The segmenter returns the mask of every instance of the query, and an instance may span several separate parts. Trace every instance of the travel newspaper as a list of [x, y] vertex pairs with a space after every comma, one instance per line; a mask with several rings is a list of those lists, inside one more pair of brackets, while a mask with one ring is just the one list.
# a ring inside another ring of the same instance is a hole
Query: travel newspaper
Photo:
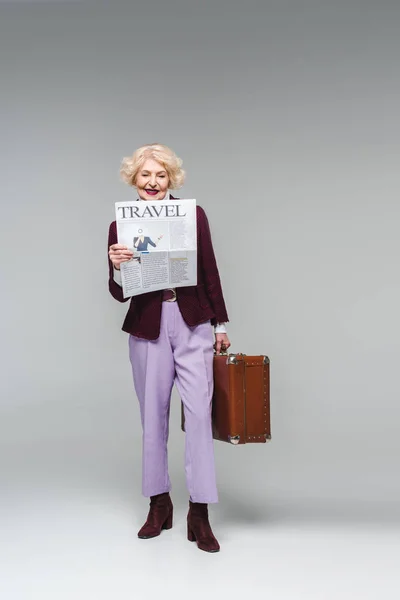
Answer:
[[196, 220], [196, 199], [174, 199], [174, 200], [142, 201], [127, 201], [115, 203], [118, 243], [125, 245], [134, 253], [132, 259], [120, 265], [123, 294], [125, 298], [152, 291], [187, 286], [197, 285], [197, 243]]

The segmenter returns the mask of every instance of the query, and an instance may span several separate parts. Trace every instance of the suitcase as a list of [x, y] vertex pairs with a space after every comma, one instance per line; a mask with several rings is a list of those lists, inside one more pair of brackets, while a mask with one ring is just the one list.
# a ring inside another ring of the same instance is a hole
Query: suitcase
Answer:
[[[268, 356], [249, 356], [241, 354], [214, 355], [214, 390], [212, 404], [212, 421], [213, 439], [226, 442], [236, 445], [248, 443], [265, 443], [271, 439], [270, 415], [270, 362]], [[181, 427], [184, 432], [184, 413], [182, 404], [181, 411]]]

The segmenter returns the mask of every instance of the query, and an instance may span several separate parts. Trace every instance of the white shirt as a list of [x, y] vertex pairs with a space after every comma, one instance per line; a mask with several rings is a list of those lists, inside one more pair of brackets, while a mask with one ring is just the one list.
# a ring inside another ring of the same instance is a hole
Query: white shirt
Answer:
[[[121, 286], [122, 286], [122, 282], [120, 270], [114, 268], [113, 273], [113, 278], [116, 283]], [[218, 323], [214, 328], [214, 330], [215, 334], [220, 333], [227, 333], [227, 331], [225, 323]], [[171, 191], [167, 190], [165, 198], [166, 197], [170, 198], [170, 192]]]

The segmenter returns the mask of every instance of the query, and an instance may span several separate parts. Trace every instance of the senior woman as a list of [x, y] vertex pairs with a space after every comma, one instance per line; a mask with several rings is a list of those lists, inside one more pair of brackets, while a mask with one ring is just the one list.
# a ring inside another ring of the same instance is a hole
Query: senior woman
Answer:
[[[150, 507], [146, 522], [138, 533], [139, 538], [151, 538], [172, 527], [173, 505], [169, 494], [171, 487], [168, 471], [167, 448], [171, 391], [175, 382], [183, 404], [185, 416], [185, 466], [186, 482], [189, 494], [189, 509], [187, 519], [187, 532], [189, 541], [196, 541], [199, 549], [216, 553], [220, 548], [209, 523], [208, 503], [218, 503], [211, 421], [211, 406], [213, 387], [213, 354], [228, 349], [230, 345], [225, 326], [228, 319], [207, 218], [203, 209], [197, 205], [197, 285], [145, 293], [132, 297], [122, 328], [129, 336], [129, 354], [132, 367], [134, 386], [139, 402], [143, 434], [142, 443], [142, 494], [150, 499]], [[137, 199], [152, 201], [174, 198], [169, 192], [182, 186], [184, 179], [183, 163], [170, 148], [160, 144], [151, 144], [138, 148], [132, 156], [123, 160], [120, 173], [123, 180], [133, 188]], [[116, 221], [110, 224], [108, 242], [109, 268], [109, 291], [116, 300], [124, 302], [121, 284], [120, 264], [132, 258], [132, 251], [117, 242]]]

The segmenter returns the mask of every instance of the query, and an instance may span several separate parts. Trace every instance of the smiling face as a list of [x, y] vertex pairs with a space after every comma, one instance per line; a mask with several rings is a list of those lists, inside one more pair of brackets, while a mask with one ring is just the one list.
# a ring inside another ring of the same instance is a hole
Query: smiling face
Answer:
[[168, 174], [162, 164], [151, 158], [147, 158], [143, 164], [141, 169], [138, 171], [135, 183], [139, 196], [143, 200], [159, 200], [164, 199], [169, 185], [169, 179]]

